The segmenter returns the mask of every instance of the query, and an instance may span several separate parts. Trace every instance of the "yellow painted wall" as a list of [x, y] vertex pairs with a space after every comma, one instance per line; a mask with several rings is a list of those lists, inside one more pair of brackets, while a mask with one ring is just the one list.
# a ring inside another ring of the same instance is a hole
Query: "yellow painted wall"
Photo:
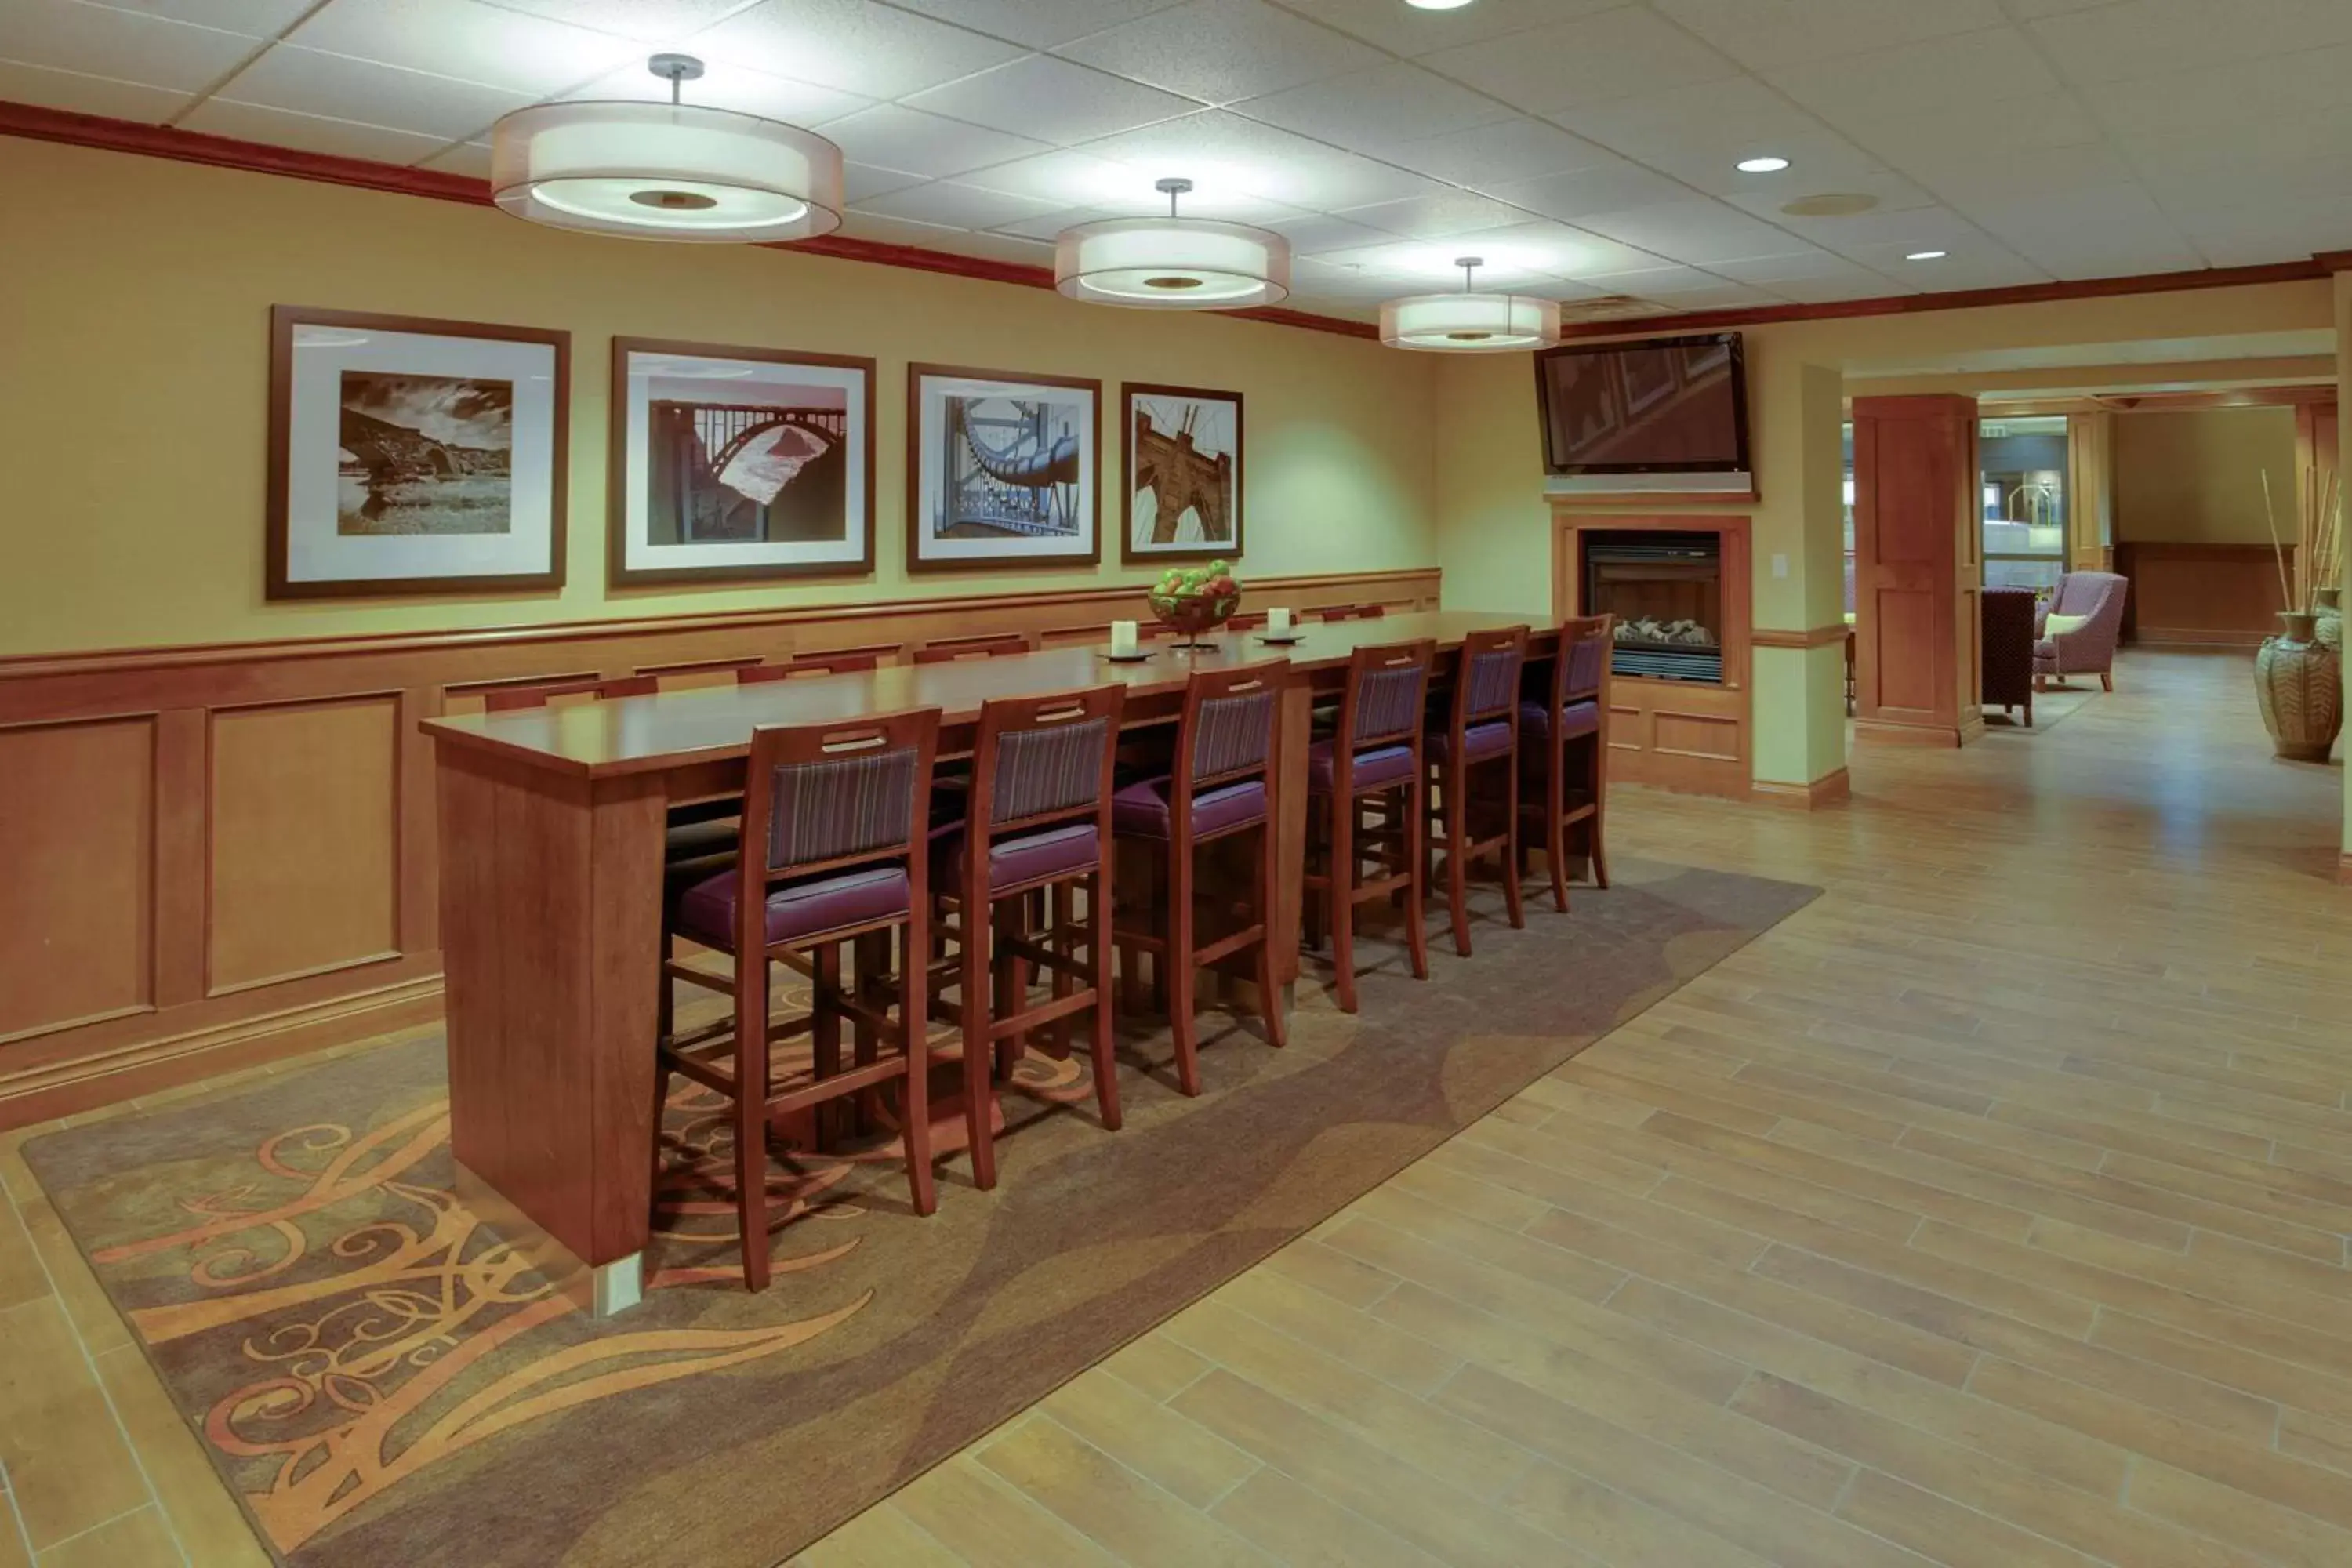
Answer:
[[2296, 538], [2295, 412], [2287, 406], [2119, 414], [2114, 416], [2116, 537], [2134, 542], [2268, 543], [2262, 484], [2267, 473], [2281, 535], [2291, 544]]
[[[1236, 389], [1245, 395], [1245, 575], [1426, 566], [1436, 561], [1431, 364], [1366, 341], [1220, 318], [1086, 307], [1035, 289], [762, 249], [669, 246], [558, 234], [481, 208], [0, 137], [0, 181], [15, 214], [0, 239], [0, 654], [509, 624], [1004, 591], [1024, 580], [1005, 572], [908, 578], [904, 571], [904, 365], [916, 360], [1102, 378], [1104, 567], [1033, 574], [1042, 583], [1142, 581], [1150, 573], [1118, 565], [1118, 384], [1123, 378]], [[558, 594], [268, 605], [262, 598], [268, 308], [275, 302], [561, 328], [573, 334], [567, 587]], [[784, 585], [604, 593], [608, 340], [617, 334], [867, 354], [877, 358], [877, 572], [871, 576]]]

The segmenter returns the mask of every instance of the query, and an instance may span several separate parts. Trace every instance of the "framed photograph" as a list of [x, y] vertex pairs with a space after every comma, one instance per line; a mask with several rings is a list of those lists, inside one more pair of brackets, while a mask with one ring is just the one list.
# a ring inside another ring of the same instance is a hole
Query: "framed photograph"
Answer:
[[863, 358], [616, 337], [613, 345], [607, 580], [618, 587], [684, 581], [759, 580], [816, 574], [856, 575], [873, 569], [875, 361]]
[[272, 330], [266, 594], [269, 599], [557, 588], [564, 580], [563, 527], [568, 434], [570, 334], [538, 329], [274, 306]]
[[908, 366], [908, 570], [924, 571], [1096, 563], [1100, 558], [1097, 469], [1099, 382], [918, 363]]
[[1150, 384], [1128, 384], [1122, 389], [1122, 423], [1125, 459], [1122, 561], [1238, 557], [1243, 549], [1243, 397], [1236, 393]]

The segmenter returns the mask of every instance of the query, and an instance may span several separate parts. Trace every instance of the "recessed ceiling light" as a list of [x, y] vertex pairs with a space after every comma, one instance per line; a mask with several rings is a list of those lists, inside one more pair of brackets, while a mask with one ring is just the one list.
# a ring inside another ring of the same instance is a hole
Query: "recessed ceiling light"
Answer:
[[1766, 174], [1782, 171], [1790, 167], [1790, 162], [1788, 158], [1777, 155], [1760, 155], [1741, 160], [1735, 165], [1739, 172], [1750, 174]]
[[1461, 8], [1472, 3], [1472, 0], [1406, 0], [1407, 5], [1413, 8], [1435, 11], [1443, 11]]
[[1944, 258], [1948, 255], [1948, 251], [1941, 249], [1925, 249], [1906, 254], [1905, 259], [1911, 261], [1926, 261]]

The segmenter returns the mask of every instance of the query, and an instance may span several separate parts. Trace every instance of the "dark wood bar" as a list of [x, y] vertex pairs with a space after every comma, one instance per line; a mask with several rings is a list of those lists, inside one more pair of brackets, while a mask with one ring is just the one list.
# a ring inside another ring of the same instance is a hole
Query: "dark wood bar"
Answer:
[[[1427, 638], [1450, 654], [1468, 633], [1521, 623], [1504, 616], [1435, 612], [1315, 625], [1287, 647], [1230, 632], [1198, 654], [1161, 647], [1143, 662], [1112, 663], [1097, 647], [1069, 647], [977, 661], [929, 664], [424, 721], [436, 748], [453, 1148], [475, 1199], [544, 1235], [523, 1241], [600, 1310], [621, 1310], [636, 1300], [638, 1258], [648, 1239], [663, 822], [667, 806], [740, 794], [751, 735], [760, 725], [822, 723], [927, 706], [942, 710], [941, 755], [967, 753], [982, 703], [1116, 681], [1127, 686], [1126, 728], [1172, 724], [1193, 668], [1283, 659], [1299, 674], [1286, 697], [1279, 742], [1276, 850], [1283, 870], [1273, 945], [1274, 974], [1285, 989], [1297, 977], [1309, 712], [1318, 691], [1334, 691], [1356, 647]], [[1530, 658], [1551, 657], [1552, 634], [1538, 633]]]

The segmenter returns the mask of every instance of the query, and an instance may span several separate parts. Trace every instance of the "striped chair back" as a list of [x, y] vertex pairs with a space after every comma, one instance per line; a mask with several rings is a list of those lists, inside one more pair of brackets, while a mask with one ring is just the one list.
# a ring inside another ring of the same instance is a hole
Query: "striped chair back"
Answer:
[[1417, 642], [1359, 647], [1353, 651], [1341, 707], [1340, 731], [1357, 751], [1384, 741], [1419, 737], [1434, 646], [1429, 640]]
[[1454, 717], [1458, 728], [1507, 715], [1516, 720], [1528, 629], [1524, 626], [1498, 631], [1473, 633], [1465, 637], [1456, 689]]
[[1556, 712], [1568, 704], [1600, 697], [1608, 676], [1613, 647], [1614, 616], [1568, 618], [1560, 624], [1559, 650], [1553, 666], [1552, 707]]
[[1189, 680], [1178, 745], [1178, 763], [1172, 782], [1175, 797], [1189, 799], [1193, 791], [1266, 773], [1272, 755], [1281, 689], [1290, 672], [1286, 661], [1272, 660], [1234, 669], [1197, 669]]
[[972, 810], [975, 821], [992, 831], [1045, 824], [1108, 809], [1125, 685], [1113, 684], [1045, 697], [997, 700], [983, 704], [974, 759]]
[[869, 720], [805, 726], [767, 726], [755, 729], [748, 770], [743, 843], [765, 845], [765, 854], [744, 868], [748, 878], [759, 881], [907, 854], [927, 831], [929, 800], [940, 710], [925, 709]]

